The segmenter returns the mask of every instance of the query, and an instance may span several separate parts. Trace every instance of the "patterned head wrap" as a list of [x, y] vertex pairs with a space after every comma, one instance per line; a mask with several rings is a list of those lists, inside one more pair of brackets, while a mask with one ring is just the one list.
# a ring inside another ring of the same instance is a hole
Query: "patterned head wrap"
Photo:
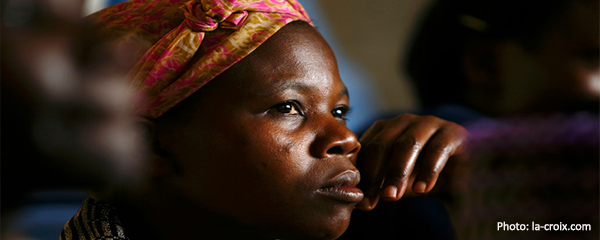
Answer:
[[302, 6], [295, 0], [131, 0], [105, 9], [95, 14], [95, 24], [101, 27], [101, 35], [117, 32], [127, 32], [127, 38], [136, 37], [155, 43], [141, 58], [131, 72], [133, 79], [131, 87], [137, 97], [134, 104], [136, 114], [151, 118], [157, 118], [221, 73], [248, 55], [282, 27], [293, 21], [299, 20], [312, 23]]

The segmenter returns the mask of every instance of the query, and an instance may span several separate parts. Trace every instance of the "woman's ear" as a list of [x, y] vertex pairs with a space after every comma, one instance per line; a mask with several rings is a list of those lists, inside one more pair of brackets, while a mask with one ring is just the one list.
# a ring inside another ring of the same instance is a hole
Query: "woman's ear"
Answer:
[[156, 178], [165, 177], [171, 175], [174, 171], [174, 163], [170, 160], [169, 156], [169, 152], [165, 149], [163, 144], [157, 133], [157, 123], [153, 120], [141, 117], [138, 117], [137, 123], [140, 125], [143, 132], [142, 136], [144, 136], [148, 144], [149, 164], [149, 172], [151, 177]]

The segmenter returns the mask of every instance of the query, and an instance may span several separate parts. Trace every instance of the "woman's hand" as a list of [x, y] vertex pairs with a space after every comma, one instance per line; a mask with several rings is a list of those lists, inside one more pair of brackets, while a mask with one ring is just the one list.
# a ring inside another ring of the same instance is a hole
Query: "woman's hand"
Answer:
[[362, 175], [361, 186], [366, 196], [356, 207], [361, 210], [370, 210], [374, 208], [380, 197], [388, 201], [397, 201], [404, 195], [416, 195], [430, 192], [435, 185], [442, 170], [451, 156], [462, 153], [468, 134], [467, 130], [460, 125], [431, 116], [418, 116], [410, 114], [404, 114], [394, 118], [375, 122], [361, 137], [362, 148], [358, 157], [358, 167]]

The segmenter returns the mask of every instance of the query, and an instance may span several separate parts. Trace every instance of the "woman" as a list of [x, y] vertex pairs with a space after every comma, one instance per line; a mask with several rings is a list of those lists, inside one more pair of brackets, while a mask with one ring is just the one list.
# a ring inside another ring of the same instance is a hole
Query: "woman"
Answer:
[[[350, 214], [355, 207], [365, 210], [373, 209], [380, 196], [387, 200], [397, 200], [405, 194], [426, 193], [432, 189], [449, 156], [460, 152], [466, 133], [461, 126], [435, 118], [409, 115], [378, 122], [366, 133], [361, 142], [345, 125], [345, 116], [349, 110], [348, 93], [339, 76], [333, 52], [316, 30], [301, 6], [295, 1], [132, 1], [103, 10], [96, 16], [98, 24], [104, 28], [100, 33], [121, 40], [142, 39], [153, 45], [133, 69], [134, 80], [132, 87], [140, 96], [136, 101], [136, 113], [143, 116], [153, 146], [152, 175], [148, 188], [135, 194], [91, 194], [95, 199], [86, 200], [78, 214], [66, 225], [61, 238], [67, 239], [112, 237], [122, 239], [276, 239], [335, 239], [344, 232], [350, 220]], [[365, 187], [357, 188], [362, 174]], [[356, 167], [357, 161], [361, 162], [360, 174]]]

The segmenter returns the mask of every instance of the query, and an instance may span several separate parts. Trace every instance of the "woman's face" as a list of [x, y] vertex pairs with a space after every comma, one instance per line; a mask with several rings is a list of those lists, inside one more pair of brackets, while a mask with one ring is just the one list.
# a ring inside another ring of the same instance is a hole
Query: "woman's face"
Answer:
[[364, 195], [356, 186], [359, 180], [359, 173], [355, 167], [356, 156], [361, 146], [354, 134], [346, 127], [345, 116], [349, 107], [348, 93], [339, 76], [335, 59], [331, 49], [315, 29], [307, 25], [290, 24], [284, 27], [250, 55], [202, 88], [183, 103], [175, 120], [158, 132], [161, 143], [169, 153], [169, 157], [178, 167], [179, 171], [171, 177], [171, 183], [195, 204], [231, 218], [253, 228], [268, 231], [269, 237], [284, 238], [306, 237], [310, 238], [333, 239], [340, 235], [347, 227], [351, 212]]

